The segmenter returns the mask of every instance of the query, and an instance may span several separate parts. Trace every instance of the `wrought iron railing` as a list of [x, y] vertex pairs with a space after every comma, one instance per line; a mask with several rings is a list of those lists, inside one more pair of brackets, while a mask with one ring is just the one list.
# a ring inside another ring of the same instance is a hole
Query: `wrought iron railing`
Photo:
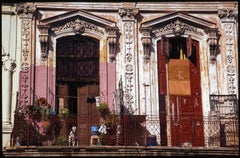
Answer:
[[[125, 115], [120, 117], [116, 116], [116, 125], [111, 127], [107, 127], [107, 134], [103, 136], [102, 145], [114, 145], [137, 146], [159, 146], [163, 145], [161, 142], [160, 122], [158, 116], [154, 116], [150, 117], [129, 115]], [[52, 127], [44, 133], [39, 130], [38, 123], [29, 122], [25, 120], [18, 116], [15, 116], [15, 120], [16, 119], [12, 137], [13, 139], [12, 146], [16, 145], [17, 137], [21, 138], [20, 139], [20, 144], [25, 146], [38, 145], [40, 146], [45, 145], [50, 145], [56, 138], [61, 136], [67, 138], [69, 132], [72, 126], [77, 124], [75, 123], [77, 122], [76, 118], [63, 118], [59, 119], [57, 116], [51, 118]], [[204, 147], [238, 147], [239, 143], [238, 141], [239, 137], [238, 118], [222, 118], [218, 116], [206, 116], [208, 117], [203, 117], [202, 121], [198, 122], [199, 124], [203, 124], [204, 138]], [[166, 123], [170, 126], [176, 124], [170, 117], [166, 119]], [[180, 120], [190, 121], [194, 122], [190, 117], [186, 118], [180, 116]], [[179, 124], [178, 126], [180, 130], [184, 130], [184, 125]], [[171, 133], [169, 127], [166, 133]], [[90, 144], [90, 137], [89, 139], [89, 146]]]
[[[180, 116], [178, 122], [172, 119], [172, 117], [168, 115], [165, 116], [165, 126], [164, 128], [166, 132], [160, 126], [162, 117], [155, 115], [148, 116], [142, 115], [115, 115], [115, 124], [110, 127], [107, 127], [107, 134], [102, 136], [101, 145], [107, 145], [142, 146], [165, 146], [170, 144], [170, 146], [183, 146], [187, 144], [174, 144], [172, 139], [178, 139], [177, 135], [172, 137], [174, 128], [177, 127], [178, 130], [186, 130], [184, 124], [179, 123], [179, 121], [190, 122], [192, 123], [191, 130], [196, 130], [194, 125], [202, 125], [203, 131], [203, 144], [197, 146], [212, 147], [239, 147], [239, 142], [238, 109], [236, 96], [220, 95], [222, 96], [211, 95], [210, 98], [210, 111], [208, 116]], [[15, 119], [12, 135], [12, 139], [11, 146], [20, 145], [28, 146], [33, 145], [45, 146], [52, 145], [53, 141], [61, 136], [67, 138], [72, 126], [77, 124], [77, 117], [71, 116], [67, 117], [51, 116], [50, 119], [52, 127], [45, 131], [41, 131], [41, 125], [39, 121], [30, 120], [20, 115], [15, 114]], [[195, 140], [189, 140], [189, 145], [195, 145], [190, 143]], [[90, 146], [90, 138], [86, 141]], [[167, 136], [165, 141], [163, 135]], [[196, 134], [193, 131], [192, 134]], [[194, 137], [188, 138], [193, 139]], [[89, 128], [89, 133], [91, 132]]]

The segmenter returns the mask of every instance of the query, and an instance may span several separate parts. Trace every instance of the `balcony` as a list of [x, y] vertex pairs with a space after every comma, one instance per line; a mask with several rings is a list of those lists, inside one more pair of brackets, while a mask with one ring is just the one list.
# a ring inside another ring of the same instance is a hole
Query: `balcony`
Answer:
[[[238, 109], [236, 96], [222, 95], [210, 95], [210, 111], [208, 116], [204, 116], [200, 119], [195, 120], [195, 116], [188, 117], [184, 116], [180, 116], [178, 121], [184, 120], [192, 123], [192, 131], [196, 127], [193, 125], [201, 124], [203, 125], [204, 137], [204, 144], [199, 146], [190, 143], [178, 145], [171, 145], [171, 131], [171, 125], [178, 126], [181, 131], [185, 130], [183, 126], [172, 119], [172, 116], [166, 116], [166, 132], [168, 136], [167, 144], [162, 143], [160, 121], [160, 117], [152, 115], [151, 116], [139, 115], [114, 115], [114, 124], [107, 126], [107, 134], [101, 136], [101, 142], [90, 145], [90, 140], [91, 132], [89, 128], [89, 137], [86, 141], [88, 145], [82, 145], [70, 146], [68, 143], [68, 136], [72, 126], [77, 124], [77, 118], [73, 116], [65, 117], [57, 116], [50, 116], [51, 126], [48, 130], [42, 131], [40, 125], [39, 121], [27, 119], [19, 115], [15, 115], [15, 121], [12, 136], [11, 147], [7, 148], [10, 152], [12, 149], [21, 150], [25, 150], [30, 147], [34, 149], [37, 153], [40, 150], [58, 150], [59, 148], [71, 151], [89, 151], [93, 150], [92, 148], [98, 149], [102, 151], [109, 150], [113, 150], [118, 153], [126, 150], [128, 146], [129, 150], [138, 149], [146, 154], [150, 149], [160, 153], [160, 148], [172, 153], [176, 152], [176, 149], [182, 149], [186, 153], [188, 149], [196, 150], [196, 152], [203, 152], [205, 154], [213, 150], [219, 153], [221, 148], [224, 150], [231, 151], [233, 155], [238, 154], [239, 140]], [[53, 143], [60, 137], [65, 139], [61, 144]], [[193, 142], [193, 137], [189, 137], [189, 142]], [[88, 116], [81, 116], [83, 118]]]

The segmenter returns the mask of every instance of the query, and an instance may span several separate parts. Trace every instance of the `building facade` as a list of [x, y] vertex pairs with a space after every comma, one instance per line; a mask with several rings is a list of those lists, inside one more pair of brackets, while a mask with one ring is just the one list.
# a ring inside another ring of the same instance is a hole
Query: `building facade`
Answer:
[[[99, 103], [107, 103], [109, 109], [119, 115], [123, 114], [130, 115], [146, 115], [146, 129], [152, 135], [156, 135], [156, 140], [159, 145], [166, 146], [221, 146], [221, 140], [209, 139], [217, 135], [223, 130], [227, 136], [227, 129], [231, 129], [233, 125], [224, 120], [220, 125], [206, 124], [215, 116], [224, 116], [224, 118], [236, 118], [238, 111], [236, 100], [239, 99], [238, 89], [239, 85], [238, 66], [238, 1], [220, 2], [209, 2], [147, 2], [125, 3], [63, 2], [3, 3], [2, 8], [2, 119], [3, 146], [9, 146], [12, 141], [11, 137], [14, 124], [14, 112], [17, 107], [23, 107], [34, 102], [35, 97], [41, 97], [46, 98], [48, 102], [57, 113], [61, 107], [68, 107], [71, 114], [76, 116], [78, 130], [83, 132], [91, 126], [91, 122], [97, 121], [94, 117], [94, 104], [86, 101], [92, 98], [99, 98]], [[225, 146], [239, 144], [231, 141], [239, 136], [234, 135], [225, 140]], [[209, 128], [217, 128], [217, 133], [209, 133]], [[83, 116], [87, 116], [87, 123], [81, 120]]]

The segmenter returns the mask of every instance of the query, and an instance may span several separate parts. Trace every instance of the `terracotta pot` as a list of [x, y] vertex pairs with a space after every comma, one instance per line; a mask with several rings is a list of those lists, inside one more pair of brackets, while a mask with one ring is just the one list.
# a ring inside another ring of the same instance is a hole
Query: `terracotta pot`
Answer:
[[48, 120], [43, 120], [42, 123], [42, 127], [44, 131], [44, 132], [48, 132], [51, 126], [51, 122]]

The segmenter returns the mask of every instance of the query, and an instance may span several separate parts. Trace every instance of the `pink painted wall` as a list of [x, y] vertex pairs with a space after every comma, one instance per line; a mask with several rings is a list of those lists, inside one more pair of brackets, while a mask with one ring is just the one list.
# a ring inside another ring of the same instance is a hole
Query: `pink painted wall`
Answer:
[[108, 81], [107, 79], [108, 83], [107, 81], [108, 87], [108, 104], [109, 108], [113, 111], [114, 110], [116, 105], [115, 104], [115, 103], [116, 85], [115, 87], [116, 83], [116, 64], [114, 63], [108, 63]]
[[[56, 83], [55, 68], [49, 68], [46, 66], [36, 66], [35, 69], [35, 77], [34, 75], [35, 81], [35, 95], [38, 97], [43, 97], [47, 98], [49, 104], [53, 106], [54, 109], [55, 107], [55, 89]], [[114, 106], [115, 106], [114, 102], [115, 90], [116, 75], [116, 71], [115, 67], [116, 67], [115, 63], [100, 62], [100, 69], [99, 67], [100, 73], [100, 101], [101, 103], [106, 102], [111, 110], [114, 110]]]
[[100, 65], [100, 101], [101, 103], [106, 102], [111, 110], [114, 110], [114, 100], [113, 98], [115, 94], [116, 85], [115, 87], [116, 79], [116, 64], [114, 63], [101, 62]]
[[36, 66], [35, 69], [35, 95], [38, 97], [43, 97], [47, 98], [47, 74], [48, 76], [47, 66]]
[[49, 68], [46, 66], [36, 66], [35, 69], [35, 95], [38, 97], [42, 97], [47, 98], [49, 104], [53, 106], [51, 107], [55, 107], [55, 72], [55, 68]]

